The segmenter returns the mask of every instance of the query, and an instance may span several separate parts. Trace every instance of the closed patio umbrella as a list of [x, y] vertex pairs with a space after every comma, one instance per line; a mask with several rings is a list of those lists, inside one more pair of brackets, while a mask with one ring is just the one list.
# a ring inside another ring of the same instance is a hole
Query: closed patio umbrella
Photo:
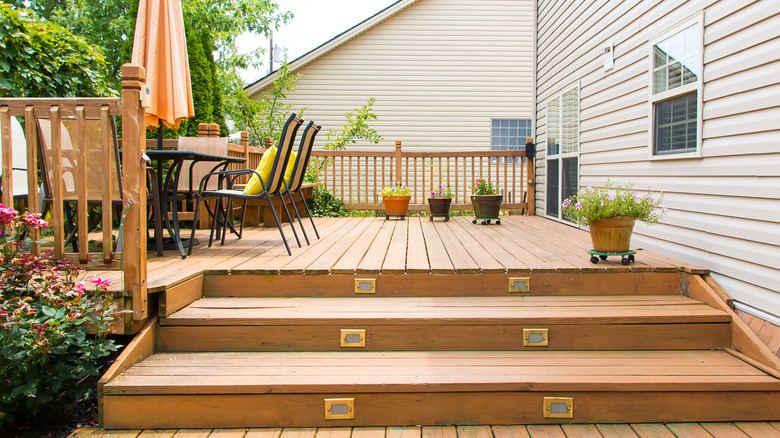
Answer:
[[158, 127], [158, 148], [162, 148], [162, 125], [177, 130], [181, 120], [194, 116], [194, 110], [182, 10], [181, 0], [140, 0], [139, 4], [132, 55], [132, 63], [146, 67], [147, 84], [150, 88], [150, 104], [146, 111], [146, 125]]

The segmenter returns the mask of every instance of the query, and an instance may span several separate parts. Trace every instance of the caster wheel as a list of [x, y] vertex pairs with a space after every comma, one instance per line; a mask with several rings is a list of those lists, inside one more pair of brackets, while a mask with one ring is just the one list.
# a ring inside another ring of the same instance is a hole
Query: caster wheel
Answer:
[[496, 220], [496, 225], [500, 225], [501, 223], [501, 221], [500, 220]]
[[490, 224], [491, 222], [491, 220], [489, 219], [485, 221], [487, 222], [485, 223]]
[[387, 220], [389, 220], [389, 215], [386, 215], [385, 218]]
[[487, 222], [483, 220], [481, 223], [482, 225], [486, 225], [487, 223]]
[[635, 262], [635, 256], [633, 255], [629, 255], [628, 258], [631, 263]]
[[599, 256], [601, 260], [606, 260], [607, 258], [607, 256], [605, 255], [601, 255]]
[[595, 256], [592, 256], [590, 259], [591, 263], [596, 264], [600, 263], [599, 262], [599, 258]]
[[630, 261], [628, 260], [630, 259], [625, 257], [621, 259], [621, 263], [624, 265], [629, 265]]
[[448, 222], [450, 218], [449, 217], [445, 217], [444, 220], [444, 222]]
[[433, 217], [430, 217], [430, 221], [433, 222]]
[[405, 216], [402, 216], [401, 215], [400, 220], [404, 221], [405, 220]]
[[477, 222], [477, 220], [475, 219], [471, 222], [474, 224], [478, 223]]

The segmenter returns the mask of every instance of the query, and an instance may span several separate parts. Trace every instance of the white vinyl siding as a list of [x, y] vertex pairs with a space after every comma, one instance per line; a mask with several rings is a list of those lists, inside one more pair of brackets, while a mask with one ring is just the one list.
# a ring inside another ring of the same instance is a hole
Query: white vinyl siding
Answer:
[[[780, 316], [780, 183], [780, 2], [763, 0], [747, 2], [708, 0], [688, 1], [656, 0], [640, 2], [572, 2], [564, 0], [542, 0], [538, 1], [536, 131], [538, 159], [536, 163], [536, 209], [543, 213], [546, 199], [546, 102], [561, 92], [561, 85], [580, 82], [580, 186], [601, 185], [608, 177], [620, 184], [631, 181], [640, 189], [651, 185], [654, 191], [665, 191], [664, 204], [670, 208], [670, 214], [654, 227], [635, 226], [633, 244], [712, 269], [714, 276], [740, 305]], [[692, 17], [701, 17], [703, 40], [699, 157], [667, 160], [651, 157], [651, 42]], [[614, 68], [605, 71], [603, 61], [604, 48], [614, 44]]]
[[[316, 121], [324, 127], [314, 147], [322, 146], [329, 128], [339, 130], [345, 122], [345, 113], [364, 105], [370, 96], [376, 99], [374, 110], [379, 119], [371, 124], [385, 140], [378, 145], [362, 143], [354, 146], [362, 149], [391, 147], [396, 139], [402, 140], [404, 147], [455, 150], [489, 150], [491, 143], [491, 119], [532, 119], [533, 0], [418, 0], [357, 35], [310, 60], [298, 69], [293, 61], [294, 72], [303, 74], [287, 101], [296, 108], [305, 107], [304, 119]], [[257, 92], [256, 87], [249, 87], [250, 92]]]

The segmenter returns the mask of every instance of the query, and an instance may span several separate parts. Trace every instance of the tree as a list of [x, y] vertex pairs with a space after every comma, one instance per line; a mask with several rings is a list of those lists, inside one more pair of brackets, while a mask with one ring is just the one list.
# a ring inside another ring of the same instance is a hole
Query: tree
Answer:
[[73, 96], [104, 96], [113, 94], [105, 79], [106, 63], [101, 51], [93, 47], [82, 38], [76, 36], [68, 29], [42, 19], [34, 11], [13, 8], [3, 2], [0, 6], [0, 21], [4, 23], [0, 28], [0, 96], [26, 97]]
[[[292, 104], [285, 103], [284, 100], [289, 92], [294, 91], [296, 82], [301, 74], [292, 74], [287, 63], [283, 62], [277, 73], [277, 77], [270, 89], [265, 91], [256, 99], [252, 99], [242, 87], [237, 94], [237, 98], [231, 101], [229, 113], [237, 129], [249, 131], [249, 144], [262, 145], [264, 137], [278, 138], [285, 121], [292, 108]], [[303, 114], [305, 108], [301, 108], [298, 112], [299, 117]]]
[[[271, 31], [293, 18], [291, 12], [279, 12], [277, 3], [272, 0], [182, 0], [182, 8], [187, 34], [202, 38], [213, 48], [205, 51], [206, 63], [211, 63], [215, 83], [220, 92], [211, 95], [211, 106], [216, 122], [221, 124], [221, 134], [227, 135], [227, 128], [223, 121], [227, 108], [235, 107], [233, 101], [242, 98], [243, 83], [239, 78], [239, 70], [262, 65], [264, 48], [260, 47], [248, 54], [239, 54], [235, 38], [246, 32], [256, 35], [269, 35]], [[71, 29], [72, 33], [81, 37], [94, 46], [102, 48], [106, 63], [104, 77], [118, 93], [121, 85], [119, 74], [122, 64], [130, 61], [138, 5], [138, 1], [112, 0], [7, 0], [16, 10], [27, 6], [48, 21]]]

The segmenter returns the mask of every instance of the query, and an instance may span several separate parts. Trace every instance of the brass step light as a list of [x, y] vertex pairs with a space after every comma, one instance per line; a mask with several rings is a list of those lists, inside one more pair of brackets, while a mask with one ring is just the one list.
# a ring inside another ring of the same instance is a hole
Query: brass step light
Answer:
[[528, 347], [548, 347], [548, 329], [537, 328], [539, 329], [523, 329], [523, 346]]
[[573, 398], [565, 397], [544, 397], [543, 410], [544, 418], [573, 418]]
[[340, 334], [340, 347], [356, 347], [358, 348], [366, 346], [366, 333], [365, 329], [341, 329]]
[[325, 399], [325, 420], [355, 419], [354, 406], [354, 398], [338, 398], [334, 399]]
[[355, 279], [355, 285], [354, 294], [376, 294], [376, 278], [364, 278], [362, 279]]
[[530, 293], [530, 277], [510, 277], [508, 285], [509, 285], [509, 293]]

